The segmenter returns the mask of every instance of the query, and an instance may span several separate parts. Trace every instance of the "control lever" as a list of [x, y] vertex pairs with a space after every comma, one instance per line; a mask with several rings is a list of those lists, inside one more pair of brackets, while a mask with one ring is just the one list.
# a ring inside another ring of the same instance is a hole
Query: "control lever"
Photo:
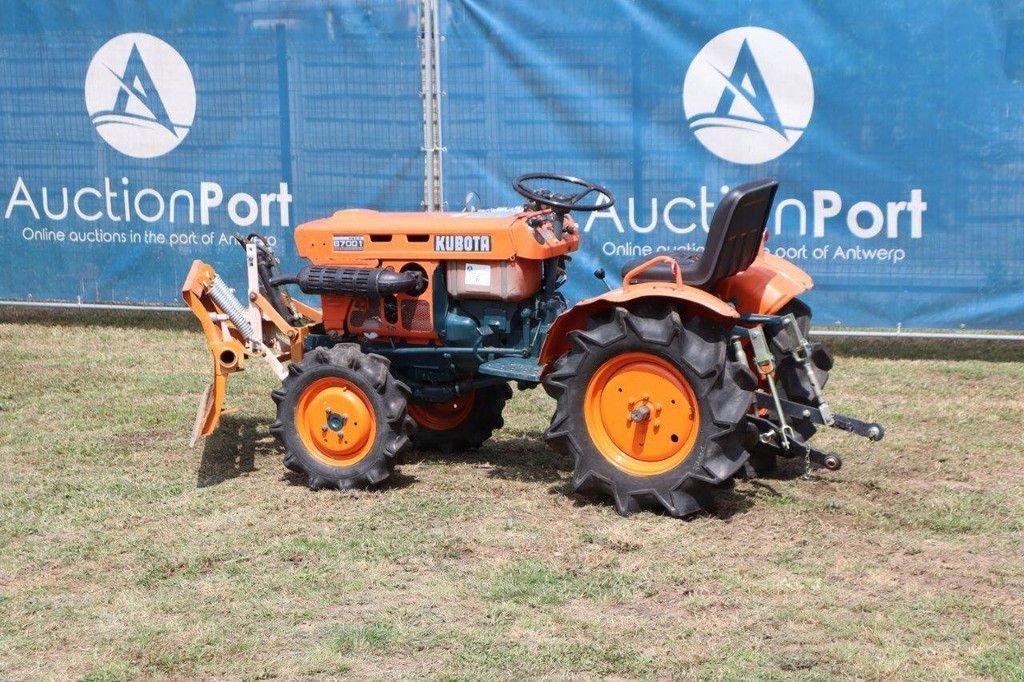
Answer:
[[564, 217], [564, 213], [557, 211], [553, 212], [552, 224], [555, 236], [558, 241], [563, 240], [563, 232], [564, 226], [563, 221]]

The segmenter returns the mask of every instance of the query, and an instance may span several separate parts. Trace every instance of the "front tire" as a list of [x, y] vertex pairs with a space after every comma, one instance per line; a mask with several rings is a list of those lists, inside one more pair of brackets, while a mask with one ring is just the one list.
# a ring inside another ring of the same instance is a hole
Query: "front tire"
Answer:
[[309, 486], [314, 489], [328, 488], [349, 489], [381, 484], [391, 476], [396, 459], [410, 446], [409, 432], [416, 426], [406, 413], [409, 390], [389, 373], [390, 362], [382, 356], [362, 353], [356, 344], [340, 344], [330, 348], [317, 348], [307, 353], [301, 362], [292, 364], [280, 388], [271, 393], [277, 407], [277, 418], [270, 430], [285, 447], [284, 463], [287, 468], [307, 476]]
[[619, 514], [628, 515], [645, 506], [659, 506], [672, 516], [683, 517], [703, 510], [710, 488], [728, 480], [742, 467], [748, 456], [742, 445], [744, 419], [753, 399], [756, 380], [744, 360], [731, 357], [728, 329], [706, 318], [691, 317], [683, 321], [675, 308], [660, 306], [634, 312], [618, 307], [601, 313], [589, 320], [587, 329], [570, 333], [571, 350], [556, 362], [545, 381], [545, 388], [557, 401], [556, 412], [544, 437], [553, 448], [573, 456], [576, 465], [571, 484], [574, 492], [594, 492], [612, 497]]

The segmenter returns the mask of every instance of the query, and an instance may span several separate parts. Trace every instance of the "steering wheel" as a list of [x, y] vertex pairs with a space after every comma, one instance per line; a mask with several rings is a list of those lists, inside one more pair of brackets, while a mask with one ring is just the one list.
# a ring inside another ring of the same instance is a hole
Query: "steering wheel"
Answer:
[[[599, 185], [572, 176], [543, 173], [530, 173], [519, 176], [513, 183], [514, 190], [528, 200], [553, 209], [560, 213], [572, 211], [583, 212], [591, 212], [609, 208], [614, 204], [615, 198], [609, 190]], [[560, 182], [582, 189], [578, 192], [567, 194], [561, 194], [545, 188], [531, 188], [526, 185], [527, 182], [540, 180]], [[588, 204], [580, 204], [581, 200], [595, 192], [599, 195], [598, 203]], [[603, 197], [607, 201], [601, 202], [599, 197]]]

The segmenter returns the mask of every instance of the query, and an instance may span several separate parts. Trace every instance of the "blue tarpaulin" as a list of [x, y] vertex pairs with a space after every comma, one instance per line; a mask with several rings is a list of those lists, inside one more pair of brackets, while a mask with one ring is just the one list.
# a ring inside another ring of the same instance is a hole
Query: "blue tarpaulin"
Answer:
[[618, 198], [614, 213], [592, 214], [573, 265], [571, 293], [577, 297], [603, 290], [589, 273], [600, 266], [613, 273], [629, 257], [703, 244], [708, 216], [723, 187], [769, 175], [781, 181], [768, 245], [804, 267], [817, 281], [810, 298], [819, 324], [956, 328], [1024, 328], [1024, 9], [1019, 2], [802, 2], [592, 1], [491, 3], [480, 0], [447, 0], [443, 13], [445, 197], [458, 207], [465, 192], [476, 189], [488, 203], [511, 203], [509, 180], [524, 171], [545, 170], [576, 175], [606, 184]]
[[295, 261], [291, 233], [297, 224], [347, 206], [416, 210], [422, 200], [423, 174], [417, 4], [379, 0], [354, 3], [254, 2], [60, 3], [46, 1], [6, 3], [0, 11], [0, 198], [4, 212], [0, 226], [0, 298], [180, 304], [180, 285], [194, 257], [210, 261], [232, 282], [244, 286], [242, 250], [229, 239], [233, 233], [263, 232], [273, 238], [286, 263]]
[[[1024, 133], [1024, 7], [1015, 2], [807, 2], [569, 0], [561, 3], [440, 0], [444, 197], [454, 211], [472, 189], [490, 206], [515, 203], [509, 182], [520, 173], [539, 170], [576, 175], [607, 185], [619, 199], [614, 209], [580, 217], [584, 232], [566, 294], [576, 299], [604, 289], [589, 273], [599, 266], [614, 274], [631, 257], [702, 246], [710, 216], [724, 188], [767, 175], [781, 181], [767, 245], [807, 269], [818, 283], [810, 298], [818, 325], [996, 328], [1024, 328], [1024, 193], [1020, 188]], [[295, 264], [290, 232], [299, 223], [350, 206], [416, 211], [423, 207], [424, 142], [419, 0], [391, 0], [140, 3], [118, 0], [98, 4], [18, 0], [0, 8], [0, 299], [170, 304], [193, 257], [208, 260], [242, 286], [242, 254], [229, 235], [257, 231], [273, 236], [286, 266]]]

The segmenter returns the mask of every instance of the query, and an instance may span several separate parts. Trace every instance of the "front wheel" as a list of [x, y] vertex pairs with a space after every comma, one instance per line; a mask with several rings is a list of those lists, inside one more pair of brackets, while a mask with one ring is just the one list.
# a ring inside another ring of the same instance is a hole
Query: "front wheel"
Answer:
[[362, 353], [355, 344], [340, 344], [331, 348], [317, 348], [306, 354], [301, 362], [290, 365], [288, 375], [272, 396], [277, 405], [277, 418], [270, 430], [285, 447], [284, 464], [290, 470], [307, 475], [310, 488], [359, 488], [382, 483], [391, 475], [396, 458], [410, 445], [409, 434], [416, 427], [406, 412], [408, 389], [390, 374], [388, 360], [382, 356]]
[[557, 401], [556, 412], [544, 438], [556, 449], [574, 456], [575, 468], [572, 483], [573, 492], [594, 492], [612, 497], [620, 515], [628, 515], [647, 505], [659, 506], [672, 516], [684, 517], [702, 510], [709, 489], [730, 479], [748, 458], [742, 446], [742, 425], [754, 395], [756, 380], [744, 361], [730, 356], [729, 330], [704, 317], [681, 318], [679, 312], [666, 306], [636, 312], [617, 307], [590, 318], [587, 329], [570, 333], [571, 351], [556, 362], [544, 386]]

